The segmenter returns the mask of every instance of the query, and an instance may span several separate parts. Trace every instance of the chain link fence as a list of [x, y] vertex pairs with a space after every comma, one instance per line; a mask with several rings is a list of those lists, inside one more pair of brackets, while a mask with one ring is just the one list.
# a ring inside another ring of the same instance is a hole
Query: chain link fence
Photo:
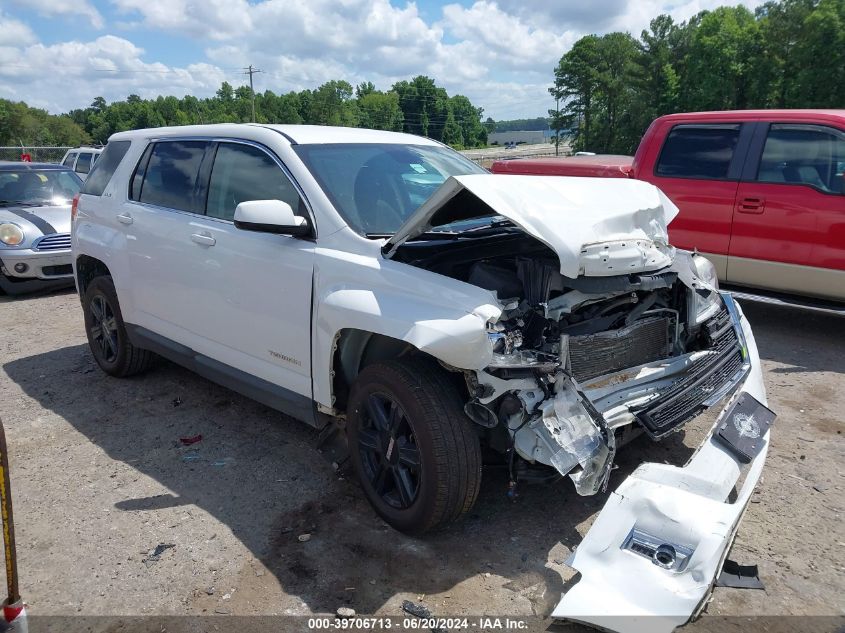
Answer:
[[33, 162], [59, 163], [62, 159], [67, 150], [72, 149], [71, 147], [61, 146], [62, 147], [52, 146], [26, 147], [14, 146], [0, 146], [0, 161], [21, 161], [24, 154], [28, 154]]

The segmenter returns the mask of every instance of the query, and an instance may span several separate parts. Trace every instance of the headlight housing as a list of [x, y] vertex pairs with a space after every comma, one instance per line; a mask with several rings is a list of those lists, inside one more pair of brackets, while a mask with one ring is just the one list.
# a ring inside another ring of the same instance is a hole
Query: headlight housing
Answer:
[[25, 235], [22, 229], [17, 225], [13, 223], [2, 223], [0, 226], [0, 242], [8, 246], [17, 246], [23, 243]]
[[713, 288], [714, 290], [704, 296], [698, 291], [692, 291], [690, 313], [696, 325], [700, 324], [715, 315], [721, 308], [722, 303], [718, 292], [719, 284], [715, 266], [706, 257], [696, 254], [691, 259], [695, 274], [699, 279]]

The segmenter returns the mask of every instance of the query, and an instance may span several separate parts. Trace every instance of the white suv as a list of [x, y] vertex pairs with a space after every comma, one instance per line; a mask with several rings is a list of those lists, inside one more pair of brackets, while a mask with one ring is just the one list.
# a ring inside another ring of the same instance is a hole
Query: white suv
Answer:
[[75, 171], [83, 181], [85, 180], [102, 152], [103, 147], [81, 147], [73, 149], [67, 151], [61, 160], [61, 164]]
[[[479, 491], [483, 446], [499, 453], [513, 480], [570, 477], [578, 494], [592, 495], [607, 488], [616, 448], [642, 431], [657, 441], [716, 403], [724, 408], [710, 435], [686, 467], [645, 463], [619, 486], [571, 562], [584, 576], [558, 606], [555, 616], [591, 620], [579, 607], [593, 590], [608, 616], [631, 605], [658, 613], [691, 614], [710, 586], [764, 464], [771, 424], [754, 337], [737, 304], [716, 289], [716, 274], [707, 260], [667, 245], [667, 224], [678, 211], [658, 189], [642, 181], [491, 175], [446, 146], [424, 138], [390, 132], [324, 127], [225, 124], [132, 131], [113, 135], [74, 207], [72, 235], [75, 273], [91, 350], [103, 371], [121, 378], [145, 370], [156, 353], [321, 429], [331, 424], [345, 433], [354, 470], [375, 510], [396, 529], [419, 533], [454, 520], [471, 507]], [[595, 568], [610, 563], [638, 576], [608, 576]]]

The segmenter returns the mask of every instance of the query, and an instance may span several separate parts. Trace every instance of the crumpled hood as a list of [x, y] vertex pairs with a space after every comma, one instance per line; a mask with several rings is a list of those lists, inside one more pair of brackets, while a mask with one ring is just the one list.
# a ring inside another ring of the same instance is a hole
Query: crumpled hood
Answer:
[[547, 176], [474, 174], [451, 177], [407, 220], [384, 246], [385, 255], [390, 257], [402, 243], [436, 227], [460, 220], [500, 215], [508, 219], [556, 252], [560, 260], [560, 273], [574, 279], [580, 275], [607, 276], [656, 270], [671, 264], [675, 252], [668, 244], [668, 225], [678, 212], [677, 207], [655, 186], [638, 180]]

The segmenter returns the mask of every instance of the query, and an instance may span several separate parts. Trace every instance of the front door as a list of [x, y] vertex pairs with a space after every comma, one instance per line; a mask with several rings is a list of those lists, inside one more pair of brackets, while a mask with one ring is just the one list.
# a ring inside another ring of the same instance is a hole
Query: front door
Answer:
[[674, 126], [668, 134], [655, 166], [654, 173], [646, 179], [663, 190], [679, 209], [679, 213], [669, 226], [670, 242], [676, 247], [698, 251], [710, 258], [716, 266], [719, 278], [724, 280], [725, 275], [734, 203], [741, 168], [750, 128], [739, 123], [699, 124], [682, 123]]
[[738, 187], [729, 254], [727, 278], [729, 282], [780, 291], [832, 298], [845, 299], [845, 235], [841, 228], [845, 222], [845, 200], [842, 171], [845, 164], [845, 132], [822, 125], [773, 123], [765, 130], [765, 139], [759, 157], [748, 157], [758, 162], [756, 170], [750, 169]]

